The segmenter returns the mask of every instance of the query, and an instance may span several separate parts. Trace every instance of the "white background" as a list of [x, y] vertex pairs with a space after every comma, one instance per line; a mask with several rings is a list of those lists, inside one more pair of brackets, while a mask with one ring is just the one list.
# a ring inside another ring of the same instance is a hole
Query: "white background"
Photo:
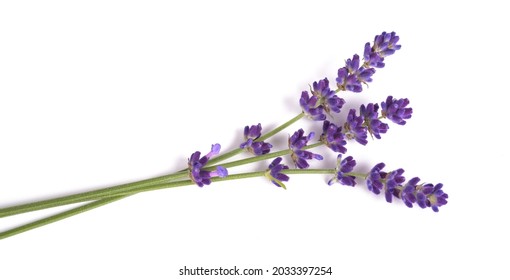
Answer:
[[[405, 127], [392, 125], [382, 140], [370, 142], [365, 148], [350, 142], [348, 154], [357, 158], [361, 172], [384, 160], [389, 169], [404, 168], [408, 179], [415, 176], [432, 183], [443, 182], [450, 202], [436, 214], [429, 209], [407, 208], [401, 202], [390, 204], [366, 190], [364, 183], [355, 188], [327, 185], [328, 175], [292, 176], [285, 192], [261, 178], [214, 184], [203, 188], [187, 187], [137, 195], [81, 215], [0, 241], [0, 279], [287, 279], [268, 275], [256, 277], [178, 277], [178, 270], [184, 266], [260, 268], [270, 270], [274, 266], [332, 266], [333, 276], [314, 277], [293, 276], [288, 279], [463, 279], [508, 279], [509, 239], [507, 202], [510, 194], [508, 183], [507, 108], [508, 23], [506, 10], [496, 1], [433, 1], [408, 3], [391, 1], [323, 1], [293, 2], [259, 1], [249, 4], [236, 1], [188, 1], [184, 4], [161, 1], [2, 1], [0, 8], [0, 207], [162, 175], [183, 168], [189, 155], [196, 150], [206, 152], [214, 142], [229, 150], [239, 144], [244, 126], [261, 122], [266, 132], [299, 113], [298, 98], [311, 82], [326, 77], [333, 81], [338, 67], [382, 31], [396, 31], [401, 37], [402, 49], [387, 60], [387, 67], [378, 70], [370, 87], [361, 94], [346, 93], [347, 108], [356, 108], [360, 103], [380, 102], [388, 95], [409, 98], [415, 114]], [[56, 211], [43, 212], [0, 219], [1, 231]], [[303, 120], [272, 140], [282, 148], [288, 134], [301, 127], [318, 129], [319, 125]], [[318, 167], [334, 163], [334, 155], [329, 152], [326, 161]], [[250, 169], [264, 168], [264, 163]]]

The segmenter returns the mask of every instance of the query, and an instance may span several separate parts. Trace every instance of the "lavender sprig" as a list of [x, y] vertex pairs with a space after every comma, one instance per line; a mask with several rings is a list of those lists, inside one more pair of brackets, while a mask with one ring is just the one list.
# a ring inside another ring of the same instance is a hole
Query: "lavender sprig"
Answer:
[[[303, 91], [299, 100], [302, 112], [295, 117], [263, 135], [261, 124], [244, 127], [244, 141], [235, 149], [220, 155], [220, 144], [213, 144], [210, 152], [203, 156], [199, 151], [193, 152], [188, 160], [188, 168], [172, 174], [108, 188], [0, 209], [0, 217], [8, 216], [72, 203], [94, 201], [77, 208], [16, 228], [0, 233], [0, 239], [84, 212], [140, 192], [195, 184], [201, 187], [215, 182], [265, 176], [278, 187], [286, 188], [283, 182], [289, 181], [289, 174], [329, 174], [334, 176], [328, 182], [329, 186], [335, 182], [354, 187], [358, 178], [363, 178], [369, 190], [376, 194], [384, 193], [387, 201], [391, 203], [395, 197], [402, 200], [406, 206], [411, 207], [415, 204], [422, 208], [431, 208], [436, 212], [447, 203], [448, 195], [442, 190], [443, 184], [419, 183], [420, 179], [416, 177], [406, 182], [403, 169], [397, 169], [389, 172], [383, 171], [385, 163], [376, 164], [368, 173], [360, 173], [352, 172], [357, 163], [352, 156], [345, 157], [347, 140], [354, 140], [363, 145], [367, 145], [369, 133], [374, 138], [379, 139], [390, 128], [382, 119], [387, 119], [396, 124], [403, 125], [411, 118], [413, 111], [407, 98], [397, 99], [389, 96], [382, 103], [370, 103], [359, 106], [359, 116], [355, 109], [350, 109], [344, 122], [336, 125], [333, 120], [326, 120], [329, 115], [331, 119], [345, 107], [346, 100], [336, 94], [343, 91], [362, 92], [364, 86], [372, 82], [376, 69], [385, 67], [385, 59], [400, 49], [399, 38], [395, 32], [383, 33], [375, 37], [373, 43], [365, 43], [362, 62], [358, 53], [346, 60], [344, 66], [338, 69], [336, 80], [337, 90], [331, 89], [327, 78], [313, 82], [308, 91]], [[264, 141], [280, 132], [305, 116], [316, 121], [323, 121], [319, 143], [307, 144], [316, 134], [312, 132], [305, 136], [303, 128], [297, 131], [288, 138], [288, 149], [270, 153], [272, 145]], [[308, 150], [323, 144], [337, 154], [337, 163], [335, 169], [310, 169], [308, 161], [313, 159], [322, 160], [323, 156]], [[225, 167], [232, 167], [268, 159], [273, 159], [266, 170], [244, 173], [230, 174]], [[249, 151], [253, 157], [217, 165], [216, 164], [238, 154], [243, 151]], [[289, 154], [296, 167], [292, 169], [285, 165], [281, 156]]]

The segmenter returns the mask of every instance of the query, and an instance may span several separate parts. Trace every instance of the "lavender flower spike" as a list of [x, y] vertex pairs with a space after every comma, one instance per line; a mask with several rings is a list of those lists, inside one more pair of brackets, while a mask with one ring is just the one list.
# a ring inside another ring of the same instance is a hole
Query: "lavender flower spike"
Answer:
[[218, 155], [221, 148], [220, 144], [215, 144], [211, 146], [211, 151], [203, 157], [200, 157], [201, 153], [198, 151], [194, 152], [188, 160], [188, 165], [189, 175], [190, 179], [200, 187], [202, 187], [205, 185], [209, 185], [211, 182], [210, 178], [215, 177], [220, 177], [222, 178], [228, 176], [228, 171], [223, 167], [219, 165], [215, 171], [208, 171], [202, 170], [212, 156]]
[[431, 207], [434, 212], [438, 212], [440, 206], [447, 204], [448, 195], [442, 191], [442, 184], [419, 184], [420, 179], [416, 176], [410, 180], [404, 185], [405, 179], [402, 175], [404, 170], [400, 169], [387, 173], [381, 170], [385, 167], [384, 163], [380, 163], [372, 168], [367, 178], [367, 188], [376, 194], [378, 194], [384, 189], [387, 202], [392, 202], [392, 196], [396, 197], [400, 199], [410, 208], [416, 203], [422, 208]]
[[265, 173], [265, 176], [269, 179], [270, 179], [272, 183], [279, 187], [286, 189], [285, 185], [281, 182], [283, 181], [285, 182], [289, 181], [289, 177], [285, 174], [281, 173], [281, 171], [289, 168], [289, 167], [283, 164], [281, 164], [282, 158], [280, 157], [276, 157], [271, 163]]
[[322, 160], [323, 158], [321, 155], [313, 153], [309, 151], [302, 150], [307, 144], [310, 139], [314, 137], [314, 133], [312, 131], [308, 136], [304, 136], [304, 129], [300, 129], [294, 133], [290, 138], [289, 136], [288, 144], [290, 149], [292, 150], [291, 157], [294, 162], [298, 168], [303, 169], [310, 167], [307, 161], [308, 160], [314, 159], [318, 160]]
[[246, 126], [244, 129], [244, 135], [245, 141], [240, 146], [241, 149], [245, 149], [255, 155], [262, 155], [268, 153], [272, 147], [272, 145], [268, 143], [261, 141], [256, 141], [261, 135], [262, 128], [260, 122], [257, 126], [253, 125], [250, 127]]
[[332, 185], [334, 182], [338, 182], [341, 184], [351, 186], [355, 186], [356, 182], [355, 183], [355, 178], [354, 176], [346, 175], [346, 173], [351, 172], [356, 164], [356, 162], [351, 155], [342, 160], [342, 156], [340, 153], [337, 158], [337, 162], [336, 173], [335, 177], [334, 177], [328, 181], [328, 185]]

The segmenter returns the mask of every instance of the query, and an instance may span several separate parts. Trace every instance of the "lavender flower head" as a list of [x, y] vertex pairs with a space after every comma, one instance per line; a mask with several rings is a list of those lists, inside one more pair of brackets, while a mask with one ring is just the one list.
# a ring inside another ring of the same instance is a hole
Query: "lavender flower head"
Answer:
[[412, 108], [406, 108], [409, 104], [409, 100], [407, 98], [401, 99], [396, 99], [391, 96], [388, 96], [385, 102], [381, 102], [381, 111], [382, 117], [385, 117], [389, 119], [393, 122], [397, 124], [402, 125], [406, 124], [405, 120], [411, 118], [412, 112]]
[[284, 174], [280, 172], [286, 169], [289, 169], [289, 167], [283, 164], [281, 164], [282, 158], [280, 157], [276, 157], [271, 163], [265, 173], [265, 176], [274, 184], [279, 187], [286, 189], [285, 185], [281, 182], [285, 182], [289, 181], [289, 177], [285, 174]]
[[341, 184], [351, 186], [355, 186], [356, 182], [355, 181], [355, 177], [350, 175], [346, 175], [346, 173], [352, 172], [353, 168], [355, 167], [356, 163], [356, 162], [351, 155], [342, 160], [342, 156], [340, 153], [337, 158], [337, 162], [336, 173], [335, 177], [334, 177], [328, 181], [328, 185], [332, 185], [334, 182], [338, 182]]
[[261, 135], [262, 128], [260, 122], [257, 126], [253, 125], [251, 127], [245, 126], [244, 131], [244, 137], [245, 141], [240, 146], [241, 149], [245, 149], [255, 155], [262, 155], [268, 153], [272, 147], [272, 145], [268, 143], [261, 141], [256, 141]]
[[210, 178], [218, 176], [222, 178], [228, 176], [228, 172], [223, 166], [218, 166], [215, 171], [208, 171], [202, 170], [212, 156], [218, 155], [221, 148], [220, 144], [215, 144], [211, 146], [211, 151], [203, 157], [200, 157], [201, 153], [198, 151], [194, 152], [188, 160], [188, 167], [190, 179], [200, 187], [202, 187], [205, 185], [209, 185], [211, 182]]
[[314, 133], [312, 131], [308, 136], [304, 136], [304, 129], [300, 129], [294, 133], [290, 138], [289, 136], [288, 144], [290, 149], [292, 150], [291, 157], [294, 162], [298, 168], [303, 169], [310, 167], [307, 161], [308, 160], [314, 159], [318, 160], [322, 160], [323, 158], [321, 155], [313, 153], [309, 151], [302, 150], [307, 144], [310, 139], [314, 137]]
[[404, 170], [400, 169], [387, 173], [381, 170], [385, 167], [384, 163], [380, 163], [372, 168], [367, 179], [367, 188], [376, 194], [378, 194], [384, 189], [387, 202], [392, 202], [392, 196], [401, 199], [405, 205], [411, 208], [415, 202], [422, 208], [431, 207], [434, 212], [438, 212], [440, 206], [447, 204], [448, 195], [442, 191], [442, 185], [441, 183], [434, 185], [429, 183], [427, 184], [418, 184], [420, 180], [417, 176], [413, 178], [404, 184], [405, 180], [404, 175], [403, 177]]
[[345, 141], [345, 137], [342, 132], [342, 128], [338, 127], [334, 124], [328, 121], [324, 121], [323, 126], [323, 131], [320, 137], [320, 141], [322, 142], [332, 150], [335, 152], [346, 153], [347, 149], [344, 146], [348, 143]]

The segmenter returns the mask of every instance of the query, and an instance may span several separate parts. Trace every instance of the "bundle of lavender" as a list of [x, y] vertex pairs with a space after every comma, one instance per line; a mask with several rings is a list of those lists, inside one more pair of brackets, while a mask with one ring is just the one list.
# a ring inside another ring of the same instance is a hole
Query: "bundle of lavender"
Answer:
[[[384, 193], [387, 202], [391, 202], [394, 198], [402, 200], [406, 206], [411, 207], [416, 204], [422, 208], [432, 208], [434, 212], [447, 203], [448, 195], [443, 192], [441, 183], [436, 184], [420, 182], [418, 176], [406, 181], [403, 168], [385, 171], [385, 163], [378, 163], [369, 170], [356, 170], [356, 160], [351, 156], [345, 156], [347, 143], [354, 141], [365, 146], [369, 139], [380, 139], [389, 129], [388, 121], [403, 126], [411, 117], [413, 112], [408, 99], [389, 96], [382, 102], [364, 104], [358, 109], [350, 109], [345, 120], [341, 122], [335, 122], [333, 116], [341, 111], [346, 102], [339, 94], [348, 91], [359, 93], [370, 82], [377, 69], [384, 68], [386, 58], [401, 48], [398, 44], [399, 38], [394, 32], [376, 35], [373, 43], [365, 43], [362, 61], [357, 54], [345, 61], [345, 66], [339, 69], [333, 88], [327, 78], [312, 83], [308, 91], [303, 91], [299, 100], [301, 113], [269, 132], [262, 134], [261, 124], [244, 127], [244, 140], [240, 140], [239, 148], [220, 154], [220, 144], [213, 144], [210, 151], [203, 156], [198, 150], [190, 155], [186, 168], [175, 173], [131, 183], [4, 208], [0, 209], [0, 218], [53, 207], [84, 202], [89, 203], [67, 211], [8, 230], [0, 233], [0, 240], [113, 202], [141, 192], [192, 185], [202, 187], [223, 181], [263, 176], [279, 188], [286, 189], [284, 182], [288, 182], [292, 174], [325, 174], [329, 176], [328, 185], [337, 183], [353, 187], [360, 181], [365, 181], [368, 190], [376, 194]], [[320, 123], [319, 131], [307, 133], [302, 129], [295, 131], [288, 139], [288, 147], [274, 152], [273, 147], [267, 140], [302, 119], [307, 119]], [[324, 156], [310, 150], [323, 145], [327, 146], [337, 159], [336, 165], [328, 169], [310, 169], [309, 160], [323, 160]], [[233, 173], [229, 171], [234, 167], [265, 160], [271, 160], [267, 169], [244, 173]], [[229, 158], [244, 152], [250, 156], [240, 160], [226, 162]], [[284, 163], [283, 156], [289, 156], [289, 164]]]

